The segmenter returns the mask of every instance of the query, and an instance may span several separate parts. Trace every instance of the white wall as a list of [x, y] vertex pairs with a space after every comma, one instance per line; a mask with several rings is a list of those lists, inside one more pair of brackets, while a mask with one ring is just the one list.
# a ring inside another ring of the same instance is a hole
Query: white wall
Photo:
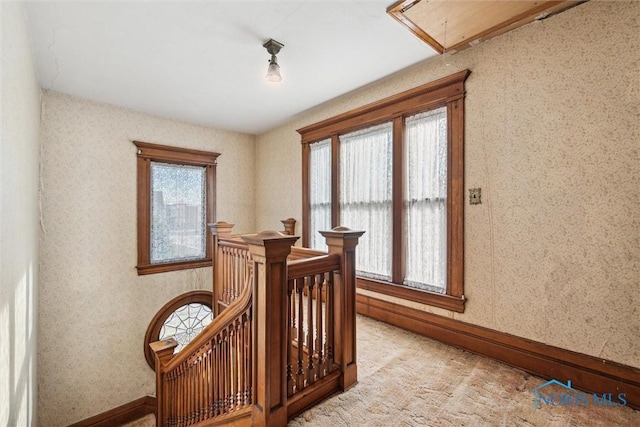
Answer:
[[482, 187], [483, 205], [465, 207], [465, 295], [469, 298], [464, 315], [364, 291], [359, 292], [563, 348], [640, 368], [640, 226], [640, 163], [638, 159], [640, 88], [638, 65], [640, 2], [623, 1], [605, 2], [591, 1], [541, 22], [533, 23], [445, 59], [438, 57], [413, 67], [388, 78], [299, 115], [294, 121], [257, 137], [257, 229], [263, 229], [282, 216], [301, 218], [301, 153], [299, 128], [469, 68], [472, 72], [466, 83], [465, 152], [465, 188]]
[[131, 141], [135, 140], [219, 152], [217, 171], [217, 219], [237, 223], [235, 232], [255, 232], [254, 166], [255, 160], [255, 137], [161, 118], [55, 93], [45, 92], [42, 129], [43, 153], [43, 205], [44, 229], [41, 235], [42, 250], [39, 353], [40, 424], [49, 427], [67, 425], [147, 395], [155, 394], [155, 378], [143, 355], [143, 339], [148, 324], [159, 308], [175, 296], [193, 289], [211, 289], [211, 268], [138, 276], [135, 267], [137, 258], [136, 221], [136, 148]]
[[2, 27], [0, 73], [2, 88], [0, 92], [0, 116], [2, 125], [0, 135], [1, 158], [0, 165], [1, 186], [0, 202], [0, 426], [36, 426], [37, 387], [36, 376], [37, 356], [38, 246], [38, 178], [40, 111], [40, 87], [37, 81], [22, 4], [2, 2], [0, 6], [0, 20]]

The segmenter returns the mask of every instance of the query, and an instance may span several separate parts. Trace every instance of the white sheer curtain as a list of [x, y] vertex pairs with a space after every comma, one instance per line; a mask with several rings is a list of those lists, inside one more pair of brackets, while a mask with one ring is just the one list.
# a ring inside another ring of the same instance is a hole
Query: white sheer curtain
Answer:
[[353, 229], [367, 231], [360, 240], [356, 250], [357, 258], [356, 267], [359, 275], [387, 280], [391, 279], [392, 218], [392, 122], [340, 136], [340, 207], [341, 217], [340, 224]]
[[447, 161], [447, 113], [446, 106], [438, 109], [408, 117], [405, 122], [406, 142], [406, 198], [405, 202], [406, 238], [406, 269], [404, 283], [409, 286], [442, 293], [446, 292], [446, 235]]
[[327, 250], [326, 240], [318, 231], [326, 231], [331, 229], [331, 139], [327, 139], [310, 145], [309, 187], [310, 209], [310, 247], [319, 250]]

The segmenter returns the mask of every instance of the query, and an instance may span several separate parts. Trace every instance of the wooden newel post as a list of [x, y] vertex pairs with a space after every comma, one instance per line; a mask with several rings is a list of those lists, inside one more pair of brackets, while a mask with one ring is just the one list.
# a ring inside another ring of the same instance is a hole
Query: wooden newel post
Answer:
[[243, 240], [247, 243], [254, 262], [253, 305], [253, 322], [254, 338], [253, 354], [254, 368], [254, 400], [252, 419], [252, 426], [287, 426], [287, 390], [286, 386], [287, 354], [287, 258], [291, 251], [291, 246], [298, 240], [298, 236], [289, 236], [273, 231], [267, 231], [256, 235], [244, 236]]
[[354, 385], [357, 381], [356, 344], [356, 273], [355, 264], [356, 260], [355, 251], [359, 239], [365, 231], [353, 231], [346, 227], [336, 227], [329, 231], [320, 232], [326, 239], [330, 254], [338, 254], [341, 259], [340, 273], [335, 276], [334, 306], [335, 314], [334, 319], [335, 331], [334, 360], [341, 368], [341, 387], [344, 391]]
[[[157, 426], [165, 426], [168, 415], [167, 411], [169, 406], [168, 384], [165, 378], [164, 367], [173, 357], [175, 348], [178, 344], [176, 340], [172, 338], [151, 343], [149, 344], [155, 356], [156, 388], [156, 397], [157, 401], [156, 416], [156, 422]], [[170, 398], [176, 398], [174, 396]]]
[[235, 224], [225, 223], [227, 222], [219, 221], [209, 225], [212, 235], [212, 254], [211, 252], [213, 271], [213, 281], [212, 294], [213, 298], [212, 303], [212, 310], [214, 319], [220, 314], [220, 309], [218, 306], [218, 302], [221, 297], [220, 293], [222, 290], [222, 270], [219, 265], [219, 238], [229, 238]]
[[287, 218], [289, 219], [281, 220], [284, 226], [284, 234], [289, 235], [294, 235], [295, 233], [295, 228], [296, 220], [293, 218]]

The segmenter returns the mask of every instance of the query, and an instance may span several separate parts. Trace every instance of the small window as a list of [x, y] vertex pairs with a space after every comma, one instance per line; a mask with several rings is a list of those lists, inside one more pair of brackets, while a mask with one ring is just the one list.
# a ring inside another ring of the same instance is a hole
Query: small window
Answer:
[[148, 274], [183, 269], [211, 266], [210, 248], [211, 238], [206, 225], [215, 221], [215, 169], [217, 153], [171, 147], [134, 141], [138, 149], [138, 274]]
[[213, 296], [211, 291], [195, 290], [180, 295], [168, 302], [158, 311], [149, 324], [144, 339], [143, 347], [145, 358], [151, 369], [155, 370], [155, 355], [148, 344], [169, 338], [173, 338], [179, 343], [174, 350], [174, 354], [179, 352], [207, 326], [214, 320], [211, 308]]
[[[210, 305], [200, 302], [193, 302], [184, 305], [173, 311], [163, 323], [159, 333], [158, 340], [163, 340], [169, 338], [173, 338], [178, 342], [178, 346], [174, 349], [174, 353], [177, 353], [200, 333], [213, 319], [212, 311]], [[210, 303], [209, 299], [206, 303]]]
[[206, 258], [206, 221], [205, 217], [206, 205], [206, 167], [196, 166], [171, 164], [151, 161], [151, 222], [150, 231], [151, 247], [150, 264], [157, 264], [202, 259]]

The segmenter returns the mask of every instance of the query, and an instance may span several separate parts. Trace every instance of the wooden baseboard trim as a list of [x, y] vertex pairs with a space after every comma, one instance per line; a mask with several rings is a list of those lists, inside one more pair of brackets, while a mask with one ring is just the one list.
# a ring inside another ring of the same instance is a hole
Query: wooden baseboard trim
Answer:
[[357, 313], [370, 317], [468, 351], [489, 357], [546, 379], [570, 380], [575, 388], [592, 393], [626, 393], [627, 406], [640, 410], [640, 369], [556, 347], [445, 317], [425, 312], [368, 296], [358, 294], [356, 297]]
[[71, 425], [68, 427], [109, 427], [118, 426], [138, 419], [150, 414], [155, 414], [157, 403], [155, 397], [150, 396], [146, 396], [91, 417]]

